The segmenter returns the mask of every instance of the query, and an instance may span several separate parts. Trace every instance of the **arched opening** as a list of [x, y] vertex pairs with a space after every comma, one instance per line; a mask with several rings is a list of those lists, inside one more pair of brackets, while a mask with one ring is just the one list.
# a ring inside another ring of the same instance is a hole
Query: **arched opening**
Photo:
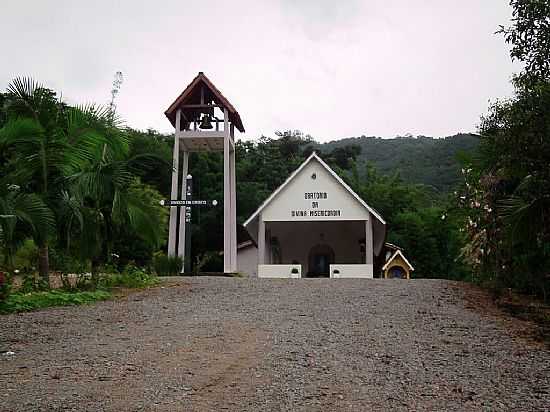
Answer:
[[306, 277], [329, 277], [330, 264], [333, 264], [335, 261], [335, 257], [333, 249], [329, 245], [323, 244], [319, 244], [310, 249], [309, 255], [309, 269]]
[[393, 279], [405, 279], [407, 278], [406, 271], [400, 266], [392, 266], [388, 271], [388, 278]]

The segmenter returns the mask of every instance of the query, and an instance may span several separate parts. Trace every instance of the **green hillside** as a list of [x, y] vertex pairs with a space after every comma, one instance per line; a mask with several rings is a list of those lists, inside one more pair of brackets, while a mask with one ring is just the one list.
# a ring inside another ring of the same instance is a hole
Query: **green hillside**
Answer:
[[325, 154], [337, 148], [352, 145], [357, 145], [361, 147], [361, 154], [357, 157], [359, 161], [372, 163], [381, 174], [388, 175], [398, 172], [403, 180], [410, 183], [420, 183], [432, 186], [441, 191], [448, 191], [460, 181], [460, 167], [456, 155], [461, 152], [471, 152], [478, 146], [479, 136], [471, 134], [457, 134], [457, 135], [439, 139], [424, 137], [408, 137], [389, 139], [370, 137], [347, 138], [320, 145], [319, 149]]

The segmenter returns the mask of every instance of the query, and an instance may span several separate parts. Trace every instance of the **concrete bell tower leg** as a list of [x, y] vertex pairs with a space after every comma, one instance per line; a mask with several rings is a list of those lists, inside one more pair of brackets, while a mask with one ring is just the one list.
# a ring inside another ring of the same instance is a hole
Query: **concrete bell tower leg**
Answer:
[[224, 175], [224, 231], [223, 229], [224, 237], [224, 273], [232, 273], [231, 232], [231, 192], [230, 155], [231, 146], [230, 137], [228, 113], [227, 109], [224, 109]]
[[[181, 117], [181, 110], [177, 110], [175, 124], [175, 132], [173, 154], [172, 186], [171, 187], [171, 199], [177, 199], [178, 195], [178, 183], [179, 161], [179, 136]], [[171, 205], [170, 210], [169, 235], [168, 240], [168, 256], [176, 256], [177, 238], [177, 223], [178, 215], [177, 217], [178, 208]]]
[[236, 175], [235, 154], [233, 125], [231, 125], [231, 142], [230, 146], [232, 150], [230, 154], [230, 178], [231, 190], [230, 194], [231, 200], [230, 228], [231, 236], [231, 272], [237, 272], [237, 234], [236, 211]]

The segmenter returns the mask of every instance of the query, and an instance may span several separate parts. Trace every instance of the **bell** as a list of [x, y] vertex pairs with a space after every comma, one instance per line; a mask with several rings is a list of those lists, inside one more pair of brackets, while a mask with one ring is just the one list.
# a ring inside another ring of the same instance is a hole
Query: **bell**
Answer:
[[201, 129], [211, 129], [213, 128], [212, 124], [210, 120], [210, 115], [206, 114], [202, 117], [199, 127]]

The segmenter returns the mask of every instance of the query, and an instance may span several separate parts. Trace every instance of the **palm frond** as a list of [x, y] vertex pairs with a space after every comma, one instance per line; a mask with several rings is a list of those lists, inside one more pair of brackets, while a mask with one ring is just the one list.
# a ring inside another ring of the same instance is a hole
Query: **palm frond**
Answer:
[[130, 225], [135, 232], [144, 240], [152, 246], [159, 247], [161, 230], [156, 219], [154, 217], [155, 215], [148, 213], [143, 204], [132, 199], [128, 203], [128, 214]]
[[518, 196], [513, 196], [499, 202], [498, 212], [507, 224], [511, 232], [514, 241], [525, 241], [530, 242], [534, 240], [542, 228], [545, 210], [549, 210], [550, 206], [550, 197], [543, 197], [527, 200]]
[[7, 89], [7, 93], [26, 101], [31, 101], [36, 93], [36, 91], [43, 88], [42, 84], [38, 83], [33, 79], [29, 77], [17, 77], [8, 85]]
[[35, 120], [30, 118], [24, 118], [20, 117], [8, 121], [0, 131], [0, 145], [4, 145], [8, 146], [13, 145], [17, 145], [17, 150], [24, 154], [36, 153], [43, 139], [44, 128]]
[[54, 213], [40, 197], [34, 194], [19, 194], [15, 200], [14, 205], [14, 209], [19, 219], [25, 221], [33, 230], [35, 239], [44, 240], [51, 236], [55, 230], [55, 220]]

